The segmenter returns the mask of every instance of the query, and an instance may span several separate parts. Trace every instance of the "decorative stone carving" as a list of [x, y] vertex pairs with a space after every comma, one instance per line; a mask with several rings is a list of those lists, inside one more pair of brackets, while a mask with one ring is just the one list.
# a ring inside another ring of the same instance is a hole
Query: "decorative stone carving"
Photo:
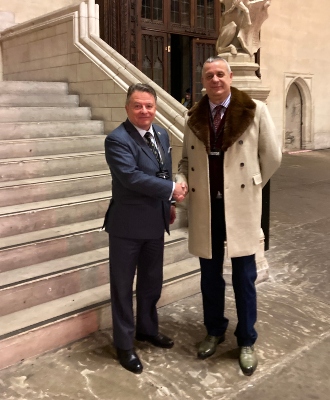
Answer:
[[220, 30], [219, 38], [218, 38], [216, 46], [218, 54], [229, 52], [234, 55], [240, 52], [249, 54], [251, 57], [260, 47], [260, 39], [259, 35], [262, 23], [268, 18], [268, 8], [271, 4], [271, 0], [219, 0], [222, 8]]

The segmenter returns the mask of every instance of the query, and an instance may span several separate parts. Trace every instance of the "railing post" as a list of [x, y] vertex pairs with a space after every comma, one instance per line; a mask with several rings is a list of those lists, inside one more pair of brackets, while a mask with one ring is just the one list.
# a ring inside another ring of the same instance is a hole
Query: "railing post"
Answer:
[[79, 36], [80, 38], [84, 38], [88, 37], [88, 23], [87, 19], [88, 15], [88, 10], [87, 5], [85, 2], [81, 2], [79, 6]]

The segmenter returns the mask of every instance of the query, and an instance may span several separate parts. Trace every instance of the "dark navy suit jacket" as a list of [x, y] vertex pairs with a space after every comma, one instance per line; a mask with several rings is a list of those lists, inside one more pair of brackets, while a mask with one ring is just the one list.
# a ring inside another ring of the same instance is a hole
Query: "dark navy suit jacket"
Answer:
[[170, 207], [171, 203], [169, 199], [173, 188], [171, 151], [168, 134], [162, 127], [153, 124], [154, 132], [160, 145], [164, 163], [164, 169], [169, 170], [170, 181], [155, 176], [159, 169], [159, 165], [154, 155], [140, 134], [128, 119], [109, 134], [105, 140], [105, 153], [112, 177], [112, 197], [105, 219], [105, 230], [111, 235], [132, 239], [156, 239], [162, 237], [164, 230], [169, 231]]

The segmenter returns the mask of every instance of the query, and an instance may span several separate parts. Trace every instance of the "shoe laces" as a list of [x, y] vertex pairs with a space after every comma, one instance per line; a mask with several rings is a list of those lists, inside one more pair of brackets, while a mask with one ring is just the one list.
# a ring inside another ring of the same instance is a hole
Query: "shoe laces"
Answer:
[[241, 353], [244, 354], [252, 354], [254, 351], [254, 347], [252, 346], [242, 346], [241, 349]]
[[217, 336], [207, 335], [205, 339], [204, 340], [204, 341], [212, 343], [213, 342], [217, 341], [218, 339], [218, 337]]

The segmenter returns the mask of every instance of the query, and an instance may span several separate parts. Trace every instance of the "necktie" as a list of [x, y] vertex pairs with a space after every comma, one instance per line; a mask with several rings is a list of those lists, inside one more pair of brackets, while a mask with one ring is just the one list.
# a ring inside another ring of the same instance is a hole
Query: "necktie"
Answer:
[[161, 160], [159, 152], [157, 148], [152, 140], [152, 135], [150, 132], [146, 132], [144, 136], [146, 139], [148, 145], [151, 150], [155, 156], [159, 164], [162, 165], [162, 160]]
[[221, 121], [221, 113], [223, 106], [221, 105], [217, 105], [219, 106], [216, 106], [214, 110], [215, 110], [213, 121], [214, 129], [214, 130], [216, 133], [218, 129]]

